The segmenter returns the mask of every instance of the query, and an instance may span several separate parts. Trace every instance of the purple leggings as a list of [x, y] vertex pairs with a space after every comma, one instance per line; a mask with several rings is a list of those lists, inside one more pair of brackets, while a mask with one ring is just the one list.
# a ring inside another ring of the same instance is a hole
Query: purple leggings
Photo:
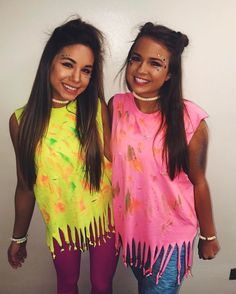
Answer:
[[[117, 265], [118, 260], [118, 256], [115, 252], [115, 235], [111, 234], [111, 239], [106, 238], [106, 243], [102, 242], [103, 243], [99, 246], [94, 247], [89, 245], [90, 263], [90, 278], [92, 286], [91, 294], [112, 294], [112, 282], [115, 272]], [[55, 253], [56, 257], [54, 260], [54, 265], [56, 270], [57, 276], [57, 294], [77, 294], [79, 293], [77, 285], [79, 278], [80, 274], [80, 270], [81, 254], [80, 250], [69, 250], [69, 246], [65, 244], [64, 245], [65, 250], [61, 253], [59, 245], [55, 241]]]

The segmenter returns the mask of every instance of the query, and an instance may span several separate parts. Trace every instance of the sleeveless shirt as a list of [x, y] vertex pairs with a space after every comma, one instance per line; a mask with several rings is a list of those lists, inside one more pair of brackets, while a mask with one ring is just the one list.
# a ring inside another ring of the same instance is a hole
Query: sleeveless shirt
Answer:
[[[34, 192], [37, 203], [46, 225], [47, 239], [47, 244], [54, 255], [54, 238], [62, 248], [61, 232], [63, 233], [66, 243], [73, 243], [75, 249], [79, 246], [82, 251], [86, 249], [88, 243], [95, 246], [96, 242], [100, 245], [101, 237], [106, 242], [106, 237], [110, 230], [109, 224], [113, 225], [112, 204], [111, 173], [111, 163], [104, 157], [104, 163], [99, 192], [90, 192], [89, 184], [85, 181], [84, 172], [85, 168], [83, 154], [76, 132], [76, 102], [74, 101], [66, 106], [58, 108], [52, 108], [49, 122], [47, 130], [36, 150], [35, 158], [36, 174], [36, 182], [34, 186]], [[97, 122], [102, 148], [103, 151], [103, 130], [101, 112], [101, 103], [99, 99], [98, 102]], [[23, 107], [15, 111], [18, 122], [23, 111]], [[111, 213], [110, 222], [109, 221], [109, 212]], [[71, 235], [71, 241], [69, 235]]]
[[[123, 249], [123, 260], [125, 264], [130, 260], [132, 264], [141, 264], [145, 275], [152, 275], [152, 268], [160, 253], [164, 250], [160, 268], [156, 278], [157, 283], [165, 268], [176, 245], [178, 249], [178, 281], [180, 273], [180, 254], [182, 246], [185, 246], [185, 275], [190, 274], [189, 270], [192, 263], [192, 243], [197, 231], [198, 223], [194, 206], [194, 195], [193, 186], [188, 177], [183, 171], [173, 180], [169, 178], [165, 161], [162, 157], [164, 130], [157, 132], [161, 121], [161, 113], [157, 112], [150, 114], [143, 113], [138, 108], [131, 93], [115, 95], [113, 99], [112, 148], [112, 166], [113, 204], [116, 233], [116, 246], [118, 250], [121, 242]], [[201, 120], [207, 117], [206, 112], [190, 101], [184, 100], [185, 109], [184, 114], [184, 119], [187, 143], [189, 143]], [[139, 260], [135, 257], [139, 256]]]

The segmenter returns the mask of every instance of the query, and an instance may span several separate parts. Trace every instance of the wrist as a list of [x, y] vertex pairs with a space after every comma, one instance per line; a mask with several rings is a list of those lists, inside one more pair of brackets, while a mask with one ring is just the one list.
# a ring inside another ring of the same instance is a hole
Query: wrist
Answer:
[[27, 234], [23, 237], [19, 238], [15, 238], [13, 234], [13, 237], [10, 238], [11, 241], [17, 243], [17, 244], [21, 244], [26, 242], [28, 238], [28, 234]]
[[212, 241], [217, 239], [216, 235], [208, 236], [204, 236], [200, 234], [199, 235], [199, 239], [206, 241]]

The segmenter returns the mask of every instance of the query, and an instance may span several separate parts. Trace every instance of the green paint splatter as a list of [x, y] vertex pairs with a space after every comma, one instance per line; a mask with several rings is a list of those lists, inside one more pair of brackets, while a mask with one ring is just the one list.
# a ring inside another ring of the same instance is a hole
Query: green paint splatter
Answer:
[[60, 152], [57, 153], [62, 157], [62, 160], [63, 158], [66, 162], [71, 163], [70, 158], [62, 153]]
[[71, 182], [70, 185], [72, 191], [74, 191], [76, 187], [75, 183], [73, 182]]
[[57, 140], [53, 138], [50, 138], [49, 140], [49, 144], [52, 145], [56, 142], [57, 142]]

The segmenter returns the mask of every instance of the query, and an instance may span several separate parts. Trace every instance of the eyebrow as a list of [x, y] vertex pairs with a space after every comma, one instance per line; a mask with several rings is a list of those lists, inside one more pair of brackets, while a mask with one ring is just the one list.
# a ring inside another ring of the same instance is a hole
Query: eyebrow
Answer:
[[[152, 61], [157, 61], [166, 62], [166, 58], [164, 56], [163, 58], [159, 57], [150, 57], [149, 59]], [[139, 53], [133, 52], [133, 55], [138, 55], [136, 56], [142, 57]]]
[[[67, 56], [63, 55], [62, 56], [61, 54], [60, 59], [63, 60], [65, 59], [70, 61], [74, 64], [76, 64], [76, 61], [73, 59]], [[86, 65], [83, 67], [89, 68], [93, 68], [93, 65]]]
[[69, 57], [62, 54], [60, 57], [60, 59], [64, 60], [65, 59], [70, 61], [75, 64], [77, 62], [75, 60]]

